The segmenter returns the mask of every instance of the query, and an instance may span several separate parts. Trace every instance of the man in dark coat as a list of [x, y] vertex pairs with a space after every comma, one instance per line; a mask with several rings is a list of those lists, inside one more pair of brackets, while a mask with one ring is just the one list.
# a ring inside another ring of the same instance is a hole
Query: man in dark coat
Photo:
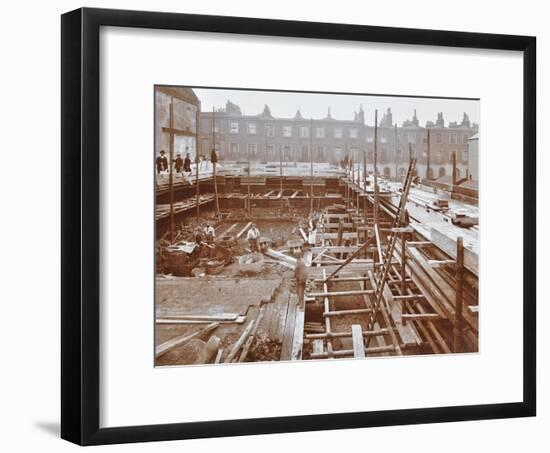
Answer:
[[191, 173], [191, 161], [189, 155], [189, 153], [186, 153], [186, 155], [183, 166], [183, 171], [187, 173]]
[[180, 154], [177, 154], [175, 162], [175, 169], [177, 173], [180, 173], [182, 171], [184, 164], [184, 162]]
[[168, 163], [164, 150], [160, 150], [160, 157], [159, 155], [156, 159], [156, 164], [157, 174], [159, 174], [163, 171], [165, 171], [168, 167]]

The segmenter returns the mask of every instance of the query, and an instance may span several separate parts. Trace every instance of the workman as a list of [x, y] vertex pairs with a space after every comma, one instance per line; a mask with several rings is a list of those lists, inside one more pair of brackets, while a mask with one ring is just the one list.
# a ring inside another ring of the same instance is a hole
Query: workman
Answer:
[[252, 223], [250, 229], [248, 230], [247, 237], [251, 251], [252, 252], [259, 252], [259, 245], [258, 245], [260, 237], [260, 232], [259, 230], [254, 223]]
[[205, 239], [207, 243], [207, 244], [211, 244], [214, 242], [215, 238], [215, 230], [211, 223], [207, 223], [207, 224], [204, 230], [205, 235]]
[[316, 241], [317, 227], [317, 221], [314, 216], [312, 216], [309, 221], [308, 228], [308, 245], [312, 247], [315, 246]]

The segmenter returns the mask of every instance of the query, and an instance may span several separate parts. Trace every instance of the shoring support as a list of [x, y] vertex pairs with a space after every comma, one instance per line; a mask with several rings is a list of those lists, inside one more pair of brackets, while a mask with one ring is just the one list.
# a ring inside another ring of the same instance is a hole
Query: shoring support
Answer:
[[196, 157], [195, 155], [196, 173], [196, 213], [197, 221], [199, 221], [200, 215], [200, 193], [199, 178], [200, 156], [199, 125], [199, 120], [200, 116], [197, 108], [196, 115], [196, 141], [195, 145], [196, 151], [195, 150]]
[[310, 128], [309, 132], [310, 138], [309, 150], [310, 160], [310, 215], [312, 214], [313, 210], [313, 201], [314, 197], [313, 186], [313, 147], [312, 143], [313, 131], [313, 121], [311, 117], [310, 120]]
[[[333, 358], [333, 347], [331, 337], [330, 338], [331, 332], [331, 318], [328, 316], [324, 316], [325, 330], [326, 334], [329, 335], [327, 339], [327, 358]], [[330, 312], [330, 306], [328, 297], [324, 297], [324, 313]], [[328, 286], [326, 282], [327, 281], [326, 276], [326, 270], [323, 270], [323, 276], [324, 280], [323, 285], [323, 290], [326, 294], [328, 291]]]
[[216, 215], [219, 221], [221, 220], [218, 192], [216, 170], [217, 161], [216, 148], [215, 123], [215, 108], [213, 105], [213, 115], [212, 128], [213, 142], [212, 147], [211, 161], [213, 168], [213, 173], [214, 187], [215, 197]]
[[171, 98], [169, 116], [170, 114], [169, 121], [169, 176], [170, 198], [170, 242], [173, 242], [174, 238], [174, 195], [173, 172], [173, 165], [174, 143], [174, 129], [173, 106], [174, 100], [173, 95]]
[[455, 353], [462, 352], [463, 334], [463, 317], [462, 313], [463, 307], [463, 283], [464, 261], [464, 255], [463, 238], [458, 236], [457, 241], [456, 265], [455, 272], [456, 287], [455, 288], [455, 316], [453, 330], [453, 350]]

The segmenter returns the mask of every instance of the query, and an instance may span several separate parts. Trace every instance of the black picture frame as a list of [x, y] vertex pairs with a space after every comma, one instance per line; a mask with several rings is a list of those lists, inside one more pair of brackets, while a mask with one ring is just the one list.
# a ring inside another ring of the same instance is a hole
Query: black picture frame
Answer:
[[[62, 77], [61, 118], [62, 227], [61, 368], [61, 438], [82, 445], [89, 445], [306, 431], [535, 416], [536, 412], [536, 43], [536, 37], [397, 28], [169, 13], [82, 8], [62, 15], [61, 66]], [[99, 426], [100, 403], [99, 304], [100, 290], [100, 167], [99, 162], [100, 94], [100, 27], [106, 26], [230, 33], [238, 34], [439, 46], [523, 51], [523, 199], [524, 203], [523, 220], [523, 400], [510, 403], [314, 415], [103, 428]]]

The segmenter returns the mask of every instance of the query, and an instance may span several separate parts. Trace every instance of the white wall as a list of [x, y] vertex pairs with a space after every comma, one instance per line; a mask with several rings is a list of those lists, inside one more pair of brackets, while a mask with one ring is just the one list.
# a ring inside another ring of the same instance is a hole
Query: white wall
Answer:
[[[4, 160], [1, 179], [2, 217], [1, 251], [3, 272], [0, 289], [3, 322], [0, 331], [3, 358], [0, 391], [1, 445], [5, 451], [65, 451], [75, 447], [57, 439], [59, 412], [59, 144], [59, 86], [60, 13], [81, 6], [81, 2], [65, 0], [56, 2], [8, 2], [3, 5], [3, 23], [0, 29], [2, 50], [0, 136]], [[549, 87], [539, 82], [550, 79], [550, 33], [544, 3], [532, 0], [494, 3], [465, 0], [458, 2], [394, 0], [390, 2], [360, 2], [349, 0], [330, 2], [281, 0], [269, 2], [227, 0], [179, 1], [86, 1], [86, 6], [248, 16], [501, 33], [538, 35], [538, 127], [549, 121]], [[548, 326], [550, 317], [544, 303], [549, 296], [548, 264], [539, 259], [539, 417], [529, 419], [475, 422], [281, 435], [179, 442], [120, 447], [129, 451], [166, 451], [187, 448], [191, 451], [259, 451], [272, 452], [305, 450], [336, 451], [341, 449], [438, 452], [490, 451], [511, 452], [526, 450], [545, 451], [549, 450], [550, 400], [548, 391], [549, 341]], [[548, 155], [541, 151], [550, 147], [549, 137], [541, 132], [538, 143], [539, 205], [539, 257], [549, 254], [549, 240], [540, 233], [549, 227], [550, 205], [542, 199], [550, 195], [550, 181], [542, 178], [544, 169], [550, 166]]]

